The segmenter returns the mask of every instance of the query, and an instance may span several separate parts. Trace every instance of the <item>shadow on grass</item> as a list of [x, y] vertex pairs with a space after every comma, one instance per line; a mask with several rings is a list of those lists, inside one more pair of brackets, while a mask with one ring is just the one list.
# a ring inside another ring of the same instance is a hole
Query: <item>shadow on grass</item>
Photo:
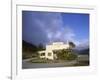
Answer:
[[72, 66], [89, 66], [89, 61], [79, 61], [74, 65]]

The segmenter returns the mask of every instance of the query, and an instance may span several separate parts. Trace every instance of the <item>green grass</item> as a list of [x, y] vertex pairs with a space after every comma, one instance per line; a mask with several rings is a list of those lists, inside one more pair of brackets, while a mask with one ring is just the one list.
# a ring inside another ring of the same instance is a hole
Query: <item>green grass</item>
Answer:
[[89, 66], [89, 61], [79, 61], [78, 63], [73, 66]]
[[53, 61], [51, 60], [43, 59], [37, 58], [39, 59], [34, 59], [30, 60], [30, 62], [35, 63], [49, 63]]
[[46, 59], [36, 58], [38, 59], [33, 59], [28, 62], [35, 63], [59, 63], [68, 62], [72, 60], [52, 60]]

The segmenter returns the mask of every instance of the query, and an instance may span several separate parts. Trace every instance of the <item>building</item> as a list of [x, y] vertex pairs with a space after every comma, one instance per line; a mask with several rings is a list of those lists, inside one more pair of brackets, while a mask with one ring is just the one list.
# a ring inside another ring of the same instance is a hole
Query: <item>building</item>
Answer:
[[39, 57], [41, 58], [45, 58], [50, 59], [52, 60], [57, 58], [57, 55], [52, 52], [56, 50], [68, 49], [70, 47], [68, 43], [66, 44], [65, 44], [62, 42], [55, 42], [49, 45], [46, 45], [46, 50], [37, 52], [39, 53]]

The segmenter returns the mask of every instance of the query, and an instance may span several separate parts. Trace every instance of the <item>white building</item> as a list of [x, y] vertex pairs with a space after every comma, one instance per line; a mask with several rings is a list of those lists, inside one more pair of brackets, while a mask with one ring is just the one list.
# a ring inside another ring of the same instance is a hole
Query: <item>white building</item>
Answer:
[[65, 44], [62, 42], [55, 42], [50, 45], [46, 45], [46, 50], [42, 51], [40, 51], [38, 52], [40, 56], [40, 58], [45, 58], [53, 60], [53, 59], [57, 58], [56, 54], [53, 53], [54, 50], [58, 50], [67, 49], [69, 48], [69, 44], [67, 44], [69, 43]]

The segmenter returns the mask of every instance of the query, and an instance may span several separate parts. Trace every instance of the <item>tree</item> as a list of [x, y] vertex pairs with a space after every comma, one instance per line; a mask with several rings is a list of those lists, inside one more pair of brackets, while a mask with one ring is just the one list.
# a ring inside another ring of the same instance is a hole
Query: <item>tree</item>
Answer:
[[72, 50], [73, 47], [74, 49], [76, 45], [72, 42], [69, 42], [69, 45]]
[[55, 51], [55, 54], [57, 54], [57, 59], [62, 60], [74, 60], [78, 57], [77, 56], [74, 52], [73, 53], [71, 49], [65, 49], [61, 50]]
[[68, 51], [64, 49], [62, 50], [56, 51], [57, 57], [57, 59], [64, 60], [68, 59], [67, 58]]

